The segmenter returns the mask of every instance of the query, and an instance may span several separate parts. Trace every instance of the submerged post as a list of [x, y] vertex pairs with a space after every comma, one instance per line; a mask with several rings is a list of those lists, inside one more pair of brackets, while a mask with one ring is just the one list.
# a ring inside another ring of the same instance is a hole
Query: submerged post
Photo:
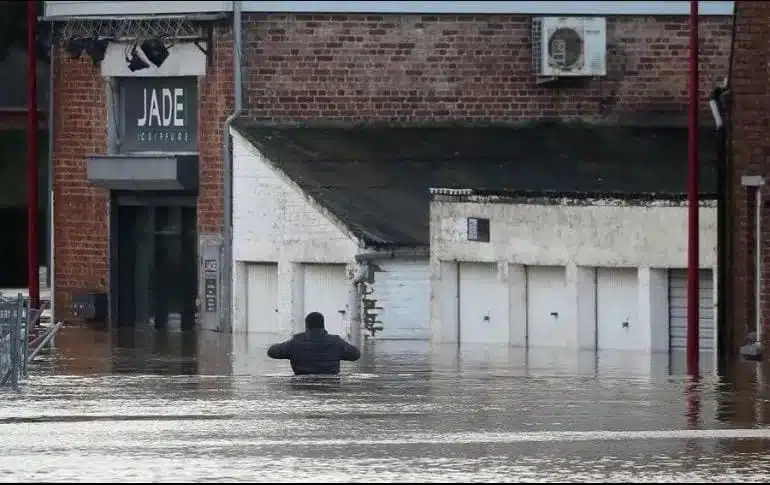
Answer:
[[691, 0], [690, 7], [689, 105], [688, 129], [688, 250], [687, 321], [687, 371], [689, 376], [697, 376], [699, 371], [699, 215], [699, 167], [698, 138], [699, 79], [698, 66], [698, 1]]
[[28, 287], [30, 302], [30, 308], [39, 308], [40, 291], [39, 272], [38, 235], [39, 231], [38, 200], [38, 145], [37, 90], [36, 82], [37, 74], [36, 41], [37, 2], [29, 0], [27, 4], [27, 57], [28, 61], [27, 94], [28, 117], [27, 122], [27, 168], [28, 224]]

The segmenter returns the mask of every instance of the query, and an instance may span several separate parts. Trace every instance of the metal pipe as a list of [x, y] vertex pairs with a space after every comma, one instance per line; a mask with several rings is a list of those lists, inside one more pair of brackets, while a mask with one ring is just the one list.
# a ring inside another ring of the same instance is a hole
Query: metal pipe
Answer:
[[54, 337], [58, 331], [63, 325], [63, 322], [60, 321], [51, 329], [43, 340], [27, 358], [27, 364], [31, 363], [37, 355]]
[[27, 96], [28, 120], [27, 127], [27, 163], [28, 219], [28, 288], [31, 308], [39, 308], [39, 260], [38, 247], [39, 243], [38, 172], [38, 158], [37, 73], [36, 42], [37, 1], [27, 1], [27, 58], [28, 62], [27, 81]]
[[349, 299], [349, 316], [351, 339], [353, 345], [360, 348], [362, 340], [363, 327], [361, 303], [363, 295], [364, 283], [368, 278], [372, 270], [367, 262], [359, 262], [354, 268], [350, 276]]
[[361, 295], [360, 288], [361, 283], [351, 280], [348, 290], [348, 303], [350, 340], [353, 345], [360, 348], [362, 337]]
[[456, 270], [455, 274], [456, 278], [456, 328], [457, 335], [456, 339], [458, 347], [462, 344], [461, 339], [461, 327], [462, 319], [461, 314], [462, 310], [461, 301], [462, 303], [461, 294], [461, 264], [459, 260], [455, 260], [455, 266]]
[[755, 210], [755, 284], [756, 341], [760, 348], [763, 348], [762, 333], [761, 301], [762, 289], [762, 258], [761, 235], [761, 208], [762, 201], [761, 186], [757, 186], [755, 190], [755, 201], [756, 205]]
[[699, 223], [699, 181], [698, 136], [699, 81], [698, 76], [698, 0], [690, 0], [690, 11], [689, 101], [688, 172], [688, 280], [687, 303], [687, 370], [689, 376], [697, 376], [699, 371]]
[[[724, 309], [726, 344], [725, 360], [735, 354], [737, 349], [738, 335], [742, 336], [744, 332], [736, 332], [737, 321], [734, 321], [735, 295], [732, 287], [728, 288], [728, 278], [733, 274], [734, 266], [734, 234], [737, 233], [734, 223], [734, 205], [735, 177], [732, 165], [733, 161], [733, 128], [731, 123], [734, 118], [732, 97], [731, 93], [723, 98], [725, 102], [725, 117], [727, 122], [723, 129], [725, 157], [725, 179], [724, 184], [726, 188], [725, 211], [725, 222], [727, 229], [725, 237], [725, 270], [724, 294], [725, 302]], [[737, 3], [734, 2], [732, 18], [733, 22], [730, 43], [730, 49], [728, 71], [725, 87], [729, 91], [733, 78], [733, 66], [735, 55], [735, 41], [737, 29], [738, 12]], [[741, 326], [746, 325], [741, 322]]]
[[[227, 15], [224, 13], [191, 13], [181, 14], [167, 14], [163, 15], [147, 14], [107, 15], [88, 15], [87, 19], [97, 21], [115, 21], [136, 20], [134, 21], [148, 20], [163, 21], [185, 19], [192, 22], [214, 22], [226, 19]], [[85, 18], [81, 15], [55, 15], [53, 16], [42, 16], [38, 17], [38, 21], [42, 22], [59, 23], [64, 23], [72, 21], [81, 21]]]
[[55, 262], [54, 247], [54, 202], [53, 181], [54, 173], [53, 168], [54, 124], [55, 97], [54, 99], [55, 67], [56, 44], [52, 24], [51, 29], [51, 40], [49, 64], [48, 109], [47, 119], [48, 129], [48, 154], [47, 167], [48, 177], [47, 184], [48, 198], [47, 196], [48, 210], [47, 224], [48, 226], [48, 261], [47, 265], [48, 271], [49, 304], [51, 311], [51, 315], [52, 321], [55, 321], [55, 277], [54, 266]]
[[728, 236], [727, 221], [727, 204], [729, 189], [727, 182], [727, 172], [726, 131], [723, 113], [723, 95], [725, 88], [717, 88], [712, 91], [709, 103], [716, 126], [717, 172], [717, 192], [718, 196], [717, 213], [717, 279], [716, 284], [717, 298], [716, 339], [715, 354], [717, 369], [722, 369], [726, 361], [728, 350], [732, 345], [729, 337], [727, 313], [727, 280], [728, 276], [727, 267], [728, 263], [727, 240]]
[[223, 257], [224, 261], [223, 270], [223, 313], [223, 331], [232, 332], [233, 283], [232, 278], [233, 271], [232, 242], [232, 222], [233, 164], [230, 141], [231, 141], [230, 130], [231, 124], [242, 114], [242, 53], [241, 44], [242, 8], [241, 1], [233, 1], [233, 34], [234, 92], [234, 111], [225, 121], [222, 135], [223, 139], [222, 144], [224, 166], [223, 171], [224, 184], [223, 197]]
[[756, 359], [760, 357], [762, 348], [761, 309], [762, 282], [761, 271], [762, 256], [761, 245], [761, 205], [762, 201], [761, 192], [761, 188], [765, 183], [763, 176], [753, 175], [744, 175], [741, 179], [741, 185], [747, 188], [747, 199], [751, 198], [751, 190], [754, 190], [755, 206], [754, 235], [755, 243], [754, 254], [755, 274], [754, 283], [755, 329], [756, 333], [755, 344], [745, 346], [741, 348], [741, 352], [748, 358]]

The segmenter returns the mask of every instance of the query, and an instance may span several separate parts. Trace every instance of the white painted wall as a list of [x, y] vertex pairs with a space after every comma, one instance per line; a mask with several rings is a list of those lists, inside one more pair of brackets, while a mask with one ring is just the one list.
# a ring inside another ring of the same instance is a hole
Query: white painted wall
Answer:
[[[536, 266], [566, 266], [564, 332], [557, 347], [595, 349], [597, 337], [596, 267], [631, 268], [636, 272], [637, 307], [632, 311], [638, 336], [637, 349], [655, 352], [668, 350], [667, 268], [685, 267], [687, 263], [687, 208], [669, 203], [658, 203], [646, 206], [631, 206], [615, 201], [599, 201], [589, 206], [574, 205], [575, 200], [547, 205], [494, 203], [479, 201], [436, 200], [431, 205], [431, 334], [433, 342], [456, 342], [458, 318], [456, 306], [458, 262], [507, 263], [508, 275], [501, 283], [509, 290], [510, 346], [527, 345], [523, 338], [521, 305], [527, 303], [526, 278], [516, 276]], [[716, 208], [705, 204], [700, 210], [701, 267], [714, 269], [716, 263]], [[490, 218], [490, 243], [466, 241], [467, 217]], [[605, 347], [623, 349], [629, 346], [618, 342], [606, 342]]]
[[332, 222], [330, 215], [324, 214], [320, 208], [311, 204], [299, 187], [271, 165], [247, 140], [233, 130], [233, 250], [235, 259], [241, 261], [289, 261], [309, 263], [347, 263], [353, 260], [358, 251], [358, 244], [355, 238], [347, 233], [342, 225]]
[[[687, 208], [682, 206], [634, 206], [614, 205], [610, 200], [590, 206], [577, 206], [568, 204], [536, 205], [514, 205], [503, 203], [486, 203], [433, 201], [430, 211], [432, 258], [439, 260], [456, 260], [492, 262], [502, 260], [524, 265], [566, 265], [571, 263], [580, 266], [657, 267], [687, 267]], [[709, 269], [716, 265], [716, 207], [700, 207], [700, 266]], [[467, 217], [490, 218], [490, 244], [467, 241]]]
[[231, 130], [233, 138], [233, 251], [234, 269], [233, 274], [234, 294], [233, 308], [234, 328], [246, 328], [246, 323], [238, 323], [245, 318], [246, 284], [245, 264], [249, 262], [272, 262], [278, 264], [278, 308], [280, 326], [275, 330], [280, 334], [287, 335], [302, 328], [304, 306], [303, 299], [303, 263], [330, 263], [347, 264], [353, 261], [359, 249], [356, 239], [331, 217], [309, 201], [298, 187], [283, 174], [277, 170], [251, 144], [235, 131]]
[[[265, 333], [267, 327], [248, 322], [248, 263], [277, 263], [277, 325], [270, 324], [276, 335], [285, 335], [302, 330], [306, 311], [307, 269], [314, 264], [340, 265], [350, 278], [356, 255], [367, 251], [342, 223], [307, 197], [302, 190], [277, 169], [247, 140], [235, 130], [231, 130], [233, 137], [233, 307], [234, 329], [258, 328]], [[385, 271], [375, 273], [375, 280], [371, 287], [378, 306], [383, 307], [381, 318], [385, 330], [376, 334], [376, 339], [428, 339], [429, 329], [430, 269], [428, 260], [396, 258], [374, 261]], [[339, 316], [337, 311], [346, 307], [348, 300], [338, 296], [343, 302], [323, 312], [330, 322]], [[339, 284], [335, 283], [334, 293], [339, 294]]]
[[[100, 68], [102, 76], [107, 77], [164, 77], [187, 76], [202, 76], [206, 75], [207, 60], [206, 56], [197, 45], [190, 42], [180, 42], [169, 47], [169, 56], [160, 67], [156, 67], [146, 59], [140, 48], [137, 55], [148, 63], [149, 67], [132, 72], [129, 68], [126, 59], [131, 46], [126, 43], [118, 42], [111, 42], [108, 46]], [[206, 43], [202, 42], [202, 47], [206, 49]]]

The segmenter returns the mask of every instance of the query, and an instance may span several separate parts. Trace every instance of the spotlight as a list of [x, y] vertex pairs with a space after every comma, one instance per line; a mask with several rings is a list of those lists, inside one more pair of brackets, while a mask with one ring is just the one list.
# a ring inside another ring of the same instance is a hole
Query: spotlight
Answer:
[[72, 59], [76, 59], [80, 57], [83, 51], [86, 47], [87, 41], [86, 39], [76, 38], [70, 38], [65, 45], [65, 49]]
[[107, 48], [109, 43], [109, 39], [105, 38], [102, 39], [94, 38], [87, 43], [85, 50], [87, 54], [91, 58], [94, 65], [98, 65], [104, 60]]
[[131, 72], [134, 72], [138, 70], [144, 69], [149, 67], [149, 64], [139, 57], [136, 46], [133, 46], [131, 50], [131, 58], [126, 57], [126, 61]]
[[167, 49], [161, 40], [157, 39], [147, 39], [141, 45], [141, 49], [144, 53], [148, 61], [149, 61], [157, 67], [160, 67], [167, 58], [169, 54]]

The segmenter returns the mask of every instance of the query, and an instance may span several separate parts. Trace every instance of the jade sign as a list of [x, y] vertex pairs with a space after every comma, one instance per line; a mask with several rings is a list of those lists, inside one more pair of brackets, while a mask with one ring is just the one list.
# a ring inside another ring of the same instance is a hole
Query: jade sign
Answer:
[[198, 152], [197, 134], [198, 118], [198, 77], [138, 77], [120, 79], [121, 128], [120, 145], [120, 152]]

